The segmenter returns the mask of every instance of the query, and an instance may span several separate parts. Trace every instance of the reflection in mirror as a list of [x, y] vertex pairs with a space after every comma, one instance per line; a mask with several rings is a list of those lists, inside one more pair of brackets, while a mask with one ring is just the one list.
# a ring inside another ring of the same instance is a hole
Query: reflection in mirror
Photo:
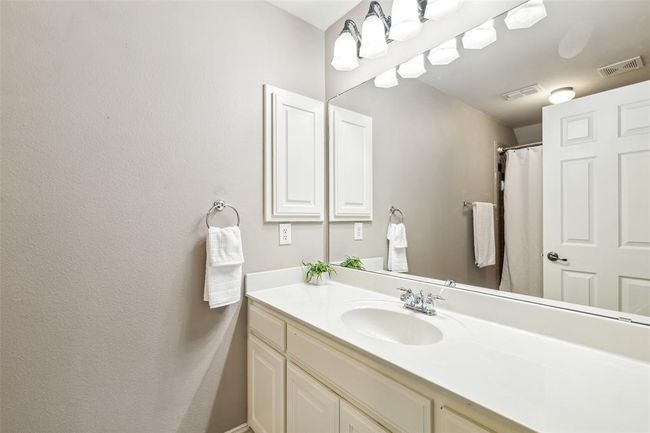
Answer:
[[373, 79], [330, 100], [330, 261], [359, 257], [367, 271], [398, 273], [406, 277], [456, 281], [459, 287], [475, 286], [520, 296], [572, 303], [583, 310], [646, 322], [650, 312], [650, 67], [650, 8], [646, 1], [544, 2], [545, 12], [527, 24], [511, 12], [492, 20], [497, 39], [480, 49], [467, 49], [462, 34], [425, 53], [426, 72], [414, 79], [391, 71], [392, 87]]

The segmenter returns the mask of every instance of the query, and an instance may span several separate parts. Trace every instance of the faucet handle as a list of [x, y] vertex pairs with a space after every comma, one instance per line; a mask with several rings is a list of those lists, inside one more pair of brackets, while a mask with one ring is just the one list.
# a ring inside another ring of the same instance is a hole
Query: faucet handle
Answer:
[[396, 289], [402, 292], [402, 293], [400, 296], [400, 300], [403, 301], [405, 301], [410, 298], [413, 297], [413, 291], [410, 289], [408, 289], [403, 287], [399, 287]]

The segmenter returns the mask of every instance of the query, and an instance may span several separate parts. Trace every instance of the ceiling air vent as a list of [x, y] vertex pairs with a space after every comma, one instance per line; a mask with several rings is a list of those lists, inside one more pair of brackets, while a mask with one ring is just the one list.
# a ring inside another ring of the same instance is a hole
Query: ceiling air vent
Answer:
[[605, 66], [598, 68], [598, 73], [604, 78], [613, 76], [617, 75], [634, 70], [640, 69], [644, 66], [642, 58], [639, 56], [632, 58], [621, 61]]
[[506, 101], [510, 101], [539, 93], [543, 91], [542, 87], [538, 84], [534, 84], [518, 89], [504, 93], [502, 96]]

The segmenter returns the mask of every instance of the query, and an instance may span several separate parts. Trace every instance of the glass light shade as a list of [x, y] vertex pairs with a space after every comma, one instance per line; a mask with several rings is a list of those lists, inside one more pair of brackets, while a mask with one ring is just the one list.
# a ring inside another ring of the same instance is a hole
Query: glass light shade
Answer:
[[345, 31], [339, 35], [335, 42], [333, 58], [331, 64], [337, 71], [351, 71], [358, 67], [357, 48], [357, 43], [349, 31]]
[[463, 46], [466, 49], [481, 49], [496, 41], [497, 37], [496, 31], [494, 27], [494, 21], [491, 19], [484, 23], [465, 33], [462, 38]]
[[546, 10], [543, 3], [543, 0], [531, 0], [508, 12], [504, 21], [509, 30], [529, 28], [547, 16]]
[[552, 91], [549, 100], [552, 104], [557, 104], [565, 102], [572, 100], [575, 96], [575, 90], [571, 87], [563, 87], [565, 88], [560, 88]]
[[410, 60], [400, 65], [398, 71], [399, 75], [404, 78], [416, 78], [420, 76], [426, 72], [424, 64], [424, 53], [416, 56]]
[[388, 46], [385, 35], [384, 23], [375, 15], [369, 15], [364, 21], [362, 27], [362, 39], [360, 51], [360, 56], [364, 58], [374, 59], [382, 56], [386, 54], [388, 50]]
[[464, 0], [428, 0], [424, 16], [426, 19], [433, 20], [437, 20], [457, 10], [462, 5]]
[[396, 74], [396, 69], [392, 68], [374, 78], [374, 83], [376, 87], [385, 88], [390, 88], [398, 85], [398, 80]]
[[447, 65], [459, 58], [459, 54], [457, 48], [457, 42], [455, 37], [445, 42], [430, 50], [428, 57], [429, 62], [433, 65]]
[[391, 25], [389, 34], [389, 38], [398, 41], [404, 41], [413, 38], [420, 30], [422, 26], [419, 15], [417, 0], [394, 0], [391, 12]]

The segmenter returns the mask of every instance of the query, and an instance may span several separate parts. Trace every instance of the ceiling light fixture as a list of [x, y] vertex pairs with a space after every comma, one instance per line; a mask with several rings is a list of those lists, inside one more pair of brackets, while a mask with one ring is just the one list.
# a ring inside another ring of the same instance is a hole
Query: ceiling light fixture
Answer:
[[543, 3], [543, 0], [531, 0], [509, 11], [504, 21], [508, 29], [512, 30], [529, 28], [547, 16], [546, 10]]
[[420, 30], [422, 26], [422, 19], [426, 0], [394, 0], [391, 11], [391, 25], [389, 35], [390, 39], [398, 41], [405, 41], [414, 37]]
[[553, 104], [557, 104], [565, 102], [572, 100], [575, 96], [575, 92], [573, 87], [562, 87], [564, 88], [559, 88], [552, 91], [549, 97], [549, 101]]
[[362, 34], [360, 50], [360, 56], [364, 58], [374, 59], [382, 56], [386, 54], [388, 50], [387, 35], [390, 28], [390, 17], [386, 17], [380, 5], [377, 1], [371, 1], [368, 12], [362, 26]]
[[424, 64], [424, 53], [416, 56], [408, 61], [400, 65], [398, 71], [399, 75], [404, 78], [416, 78], [420, 76], [426, 72]]
[[345, 21], [343, 29], [335, 41], [333, 57], [331, 64], [337, 71], [352, 71], [358, 67], [358, 56], [361, 37], [354, 21], [349, 19]]
[[438, 20], [447, 15], [458, 10], [463, 3], [464, 0], [428, 0], [424, 16], [424, 18], [431, 20]]
[[396, 68], [392, 68], [379, 75], [374, 79], [374, 83], [376, 87], [383, 88], [390, 88], [398, 85], [398, 80], [396, 74]]
[[482, 49], [496, 41], [497, 37], [496, 31], [494, 27], [494, 20], [490, 19], [484, 23], [466, 32], [462, 38], [463, 47], [466, 49]]
[[455, 37], [445, 42], [430, 50], [428, 57], [429, 62], [433, 65], [447, 65], [459, 58], [459, 54], [457, 48], [457, 41]]

